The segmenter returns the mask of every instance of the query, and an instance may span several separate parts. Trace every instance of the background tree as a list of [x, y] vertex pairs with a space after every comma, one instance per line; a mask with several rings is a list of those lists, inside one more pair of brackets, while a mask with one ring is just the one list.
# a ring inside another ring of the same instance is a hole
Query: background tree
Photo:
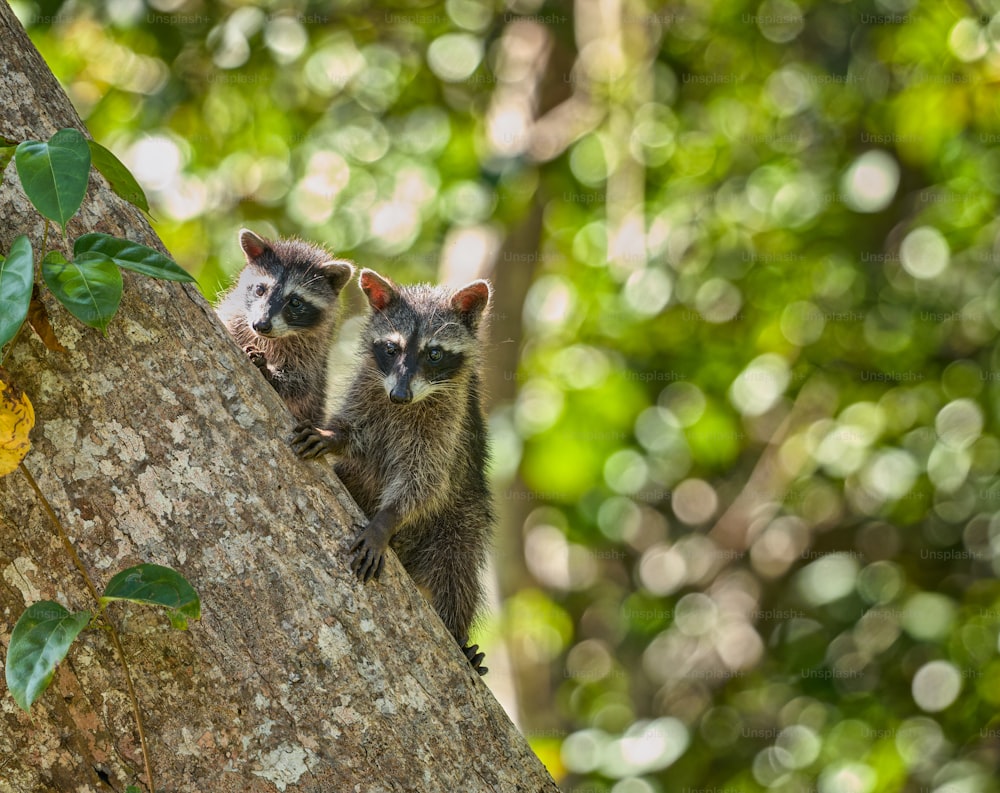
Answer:
[[155, 0], [94, 11], [57, 3], [19, 6], [34, 36], [97, 136], [133, 165], [150, 189], [165, 240], [211, 295], [236, 265], [235, 231], [245, 222], [317, 239], [402, 280], [435, 278], [457, 259], [492, 273], [502, 300], [495, 337], [495, 479], [507, 519], [496, 562], [504, 600], [492, 629], [506, 637], [519, 690], [520, 723], [565, 789], [622, 793], [693, 790], [993, 790], [997, 771], [997, 504], [1000, 445], [997, 435], [997, 206], [1000, 123], [993, 87], [997, 58], [996, 5], [864, 0], [856, 3], [762, 2], [474, 2], [314, 5], [283, 0], [264, 7]]
[[[0, 635], [6, 650], [12, 626], [30, 603], [53, 600], [76, 611], [93, 607], [81, 570], [100, 586], [121, 568], [144, 561], [182, 569], [201, 594], [203, 618], [184, 634], [166, 630], [162, 616], [138, 609], [113, 617], [141, 708], [158, 789], [180, 791], [476, 790], [557, 790], [551, 779], [399, 567], [391, 560], [384, 585], [362, 587], [345, 564], [345, 544], [363, 519], [326, 464], [301, 464], [286, 445], [291, 415], [230, 340], [204, 299], [190, 286], [126, 275], [122, 306], [105, 335], [80, 325], [44, 290], [41, 297], [64, 351], [52, 351], [26, 329], [3, 360], [8, 373], [33, 399], [37, 422], [23, 471], [0, 478]], [[0, 710], [0, 790], [20, 793], [154, 789], [143, 765], [125, 679], [111, 646], [120, 640], [99, 629], [82, 633], [49, 689], [26, 715], [5, 691]], [[6, 108], [2, 133], [9, 140], [46, 139], [57, 129], [81, 125], [70, 104], [7, 6], [0, 4], [0, 99]], [[112, 193], [104, 179], [93, 174], [82, 212], [66, 224], [69, 238], [97, 230], [159, 247], [142, 214]], [[70, 257], [69, 242], [32, 211], [12, 168], [0, 188], [0, 250], [21, 233]], [[67, 552], [63, 533], [79, 554]]]

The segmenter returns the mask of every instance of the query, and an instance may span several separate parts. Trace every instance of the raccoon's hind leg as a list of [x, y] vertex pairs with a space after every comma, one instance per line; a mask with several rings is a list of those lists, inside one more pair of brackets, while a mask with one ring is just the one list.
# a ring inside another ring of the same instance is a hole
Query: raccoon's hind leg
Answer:
[[466, 656], [474, 670], [481, 676], [486, 675], [490, 668], [481, 665], [485, 657], [484, 652], [478, 652], [478, 645], [467, 645], [468, 639], [467, 638], [465, 644], [461, 649]]
[[476, 645], [469, 645], [469, 630], [482, 596], [477, 569], [469, 570], [469, 560], [460, 555], [456, 560], [454, 549], [438, 548], [435, 553], [417, 558], [401, 558], [407, 571], [421, 590], [425, 593], [438, 614], [459, 645], [473, 668], [480, 675], [487, 674], [488, 668], [481, 665], [485, 656]]

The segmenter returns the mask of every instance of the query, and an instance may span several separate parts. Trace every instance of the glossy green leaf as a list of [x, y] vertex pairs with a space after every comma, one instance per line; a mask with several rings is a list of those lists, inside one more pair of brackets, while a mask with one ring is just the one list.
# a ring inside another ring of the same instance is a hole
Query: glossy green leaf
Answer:
[[51, 682], [56, 667], [65, 657], [71, 644], [91, 619], [91, 613], [87, 611], [71, 613], [59, 603], [51, 601], [42, 601], [32, 605], [21, 615], [12, 632], [6, 660], [6, 684], [18, 706], [27, 711], [35, 700], [42, 694]]
[[115, 575], [108, 584], [101, 598], [102, 605], [115, 600], [120, 600], [161, 606], [169, 610], [170, 619], [173, 626], [180, 629], [186, 629], [188, 619], [200, 619], [200, 600], [198, 594], [184, 576], [170, 568], [153, 564], [142, 564], [124, 570]]
[[49, 141], [24, 141], [17, 146], [14, 159], [22, 186], [30, 201], [41, 214], [65, 227], [66, 223], [79, 209], [87, 189], [91, 162], [90, 150], [83, 135], [75, 129], [63, 129], [54, 134]]
[[33, 253], [31, 243], [24, 234], [15, 238], [6, 260], [0, 255], [0, 349], [13, 339], [27, 315], [32, 293], [33, 279]]
[[86, 253], [99, 253], [114, 261], [120, 267], [156, 278], [177, 281], [194, 281], [192, 277], [172, 260], [152, 248], [127, 240], [100, 233], [91, 233], [80, 236], [74, 243], [74, 253], [76, 258]]
[[46, 284], [64, 306], [81, 322], [104, 332], [117, 309], [121, 298], [123, 283], [120, 271], [111, 258], [99, 252], [88, 252], [75, 257], [71, 263], [57, 251], [52, 251], [43, 259], [42, 272]]
[[110, 150], [93, 140], [87, 140], [94, 167], [105, 177], [112, 189], [117, 195], [145, 212], [149, 213], [149, 207], [146, 195], [130, 171]]

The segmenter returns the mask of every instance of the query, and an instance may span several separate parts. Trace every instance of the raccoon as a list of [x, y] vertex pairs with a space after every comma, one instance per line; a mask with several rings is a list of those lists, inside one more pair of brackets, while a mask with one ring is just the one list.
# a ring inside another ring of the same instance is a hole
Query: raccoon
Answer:
[[275, 389], [299, 421], [321, 422], [324, 415], [327, 375], [327, 360], [338, 320], [338, 295], [354, 273], [353, 264], [333, 257], [319, 247], [297, 240], [269, 241], [244, 228], [238, 237], [247, 262], [234, 287], [220, 301], [216, 310], [232, 336]]
[[362, 269], [358, 282], [373, 310], [361, 337], [358, 369], [338, 413], [319, 428], [300, 424], [291, 442], [299, 457], [312, 458], [330, 451], [340, 457], [335, 470], [370, 521], [352, 545], [352, 570], [365, 582], [381, 575], [386, 547], [392, 547], [414, 582], [420, 587], [479, 674], [487, 673], [477, 645], [468, 646], [468, 631], [482, 599], [480, 573], [486, 561], [495, 519], [486, 478], [487, 440], [480, 394], [480, 371], [484, 318], [492, 295], [488, 281], [477, 280], [456, 291], [424, 285], [400, 287], [370, 269]]

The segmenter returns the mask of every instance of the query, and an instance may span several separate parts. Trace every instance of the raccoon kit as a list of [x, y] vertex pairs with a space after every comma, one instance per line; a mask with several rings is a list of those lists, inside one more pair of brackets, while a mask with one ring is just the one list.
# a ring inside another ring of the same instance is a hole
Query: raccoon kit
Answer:
[[339, 456], [335, 471], [371, 521], [352, 544], [352, 568], [363, 582], [380, 576], [386, 548], [391, 546], [416, 584], [422, 589], [478, 673], [486, 674], [477, 645], [468, 646], [468, 632], [483, 595], [480, 580], [491, 540], [494, 518], [486, 477], [487, 441], [480, 395], [480, 367], [483, 348], [483, 320], [492, 294], [488, 282], [479, 279], [456, 291], [423, 285], [400, 287], [370, 269], [361, 270], [359, 282], [373, 311], [361, 336], [358, 368], [337, 415], [318, 428], [304, 423], [297, 427], [292, 446], [301, 457], [314, 457], [329, 451]]
[[332, 257], [320, 247], [298, 240], [267, 240], [244, 228], [238, 237], [247, 262], [234, 286], [218, 304], [217, 311], [230, 333], [283, 399], [297, 420], [319, 422], [323, 418], [327, 377], [327, 360], [338, 318], [338, 295], [355, 272], [352, 264]]

